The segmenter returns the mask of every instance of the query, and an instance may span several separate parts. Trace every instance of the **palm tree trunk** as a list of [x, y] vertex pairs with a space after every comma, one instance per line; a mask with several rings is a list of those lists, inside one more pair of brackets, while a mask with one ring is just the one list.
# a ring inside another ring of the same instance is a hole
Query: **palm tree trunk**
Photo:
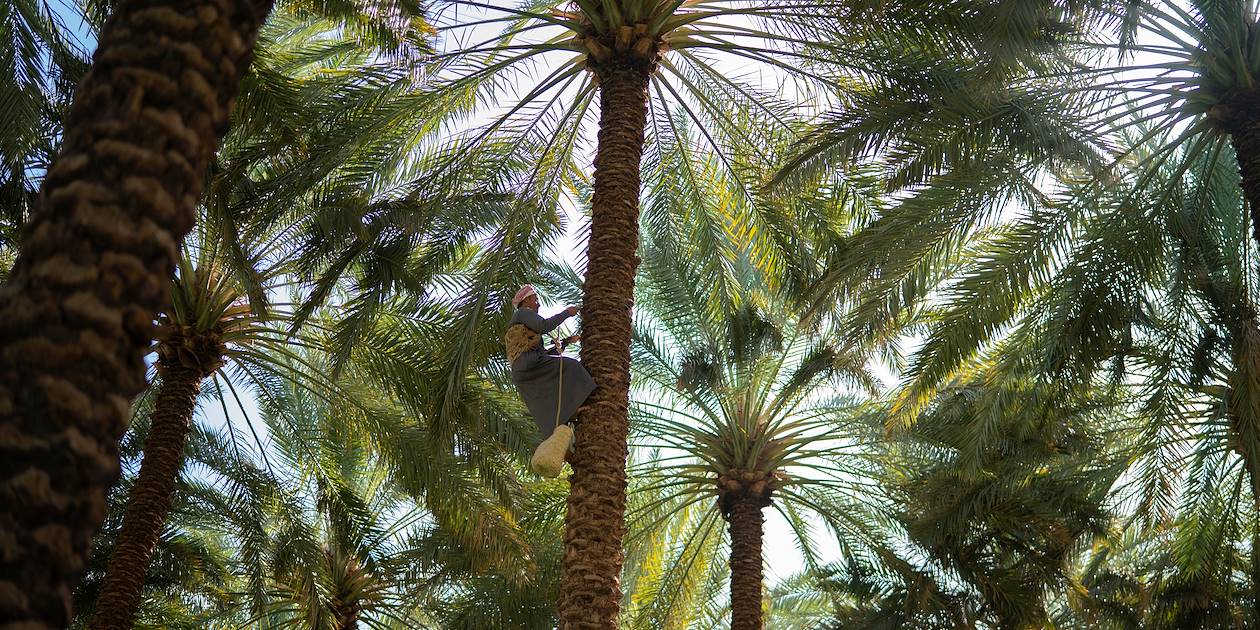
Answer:
[[[1260, 619], [1260, 547], [1256, 547], [1260, 540], [1260, 530], [1253, 529], [1252, 542], [1252, 549], [1250, 555], [1250, 572], [1253, 614], [1256, 619]], [[1250, 485], [1253, 501], [1253, 508], [1260, 514], [1260, 466], [1257, 461], [1259, 459], [1249, 452], [1243, 454], [1243, 461]]]
[[[1252, 618], [1260, 621], [1260, 561], [1260, 554], [1256, 551], [1260, 549], [1260, 523], [1257, 518], [1252, 518], [1252, 525], [1253, 529], [1252, 536], [1252, 550], [1250, 556], [1250, 571], [1252, 602]], [[1260, 514], [1260, 501], [1255, 501], [1253, 507], [1256, 514]]]
[[752, 497], [740, 497], [732, 499], [728, 517], [731, 540], [730, 561], [730, 602], [732, 614], [731, 630], [760, 630], [763, 626], [762, 611], [763, 561], [762, 549], [763, 539], [763, 526], [762, 503]]
[[591, 232], [584, 289], [582, 359], [598, 386], [579, 415], [567, 508], [562, 589], [558, 605], [561, 629], [568, 630], [616, 629], [621, 597], [620, 574], [623, 562], [622, 539], [625, 532], [626, 473], [631, 325], [634, 279], [639, 260], [637, 255], [641, 157], [643, 149], [650, 69], [633, 65], [620, 65], [600, 70], [601, 117], [595, 166]]
[[[1228, 400], [1233, 445], [1241, 457], [1250, 485], [1254, 505], [1260, 506], [1260, 394], [1250, 385], [1260, 378], [1260, 329], [1254, 321], [1244, 321], [1242, 326], [1234, 331], [1234, 346], [1231, 357], [1235, 368], [1231, 375], [1230, 392]], [[1251, 553], [1251, 589], [1253, 597], [1253, 606], [1260, 614], [1260, 551], [1253, 545]], [[1254, 216], [1256, 207], [1252, 204], [1252, 212]]]
[[337, 613], [336, 619], [339, 620], [336, 622], [338, 630], [357, 630], [359, 626], [357, 613], [346, 614], [342, 613]]
[[271, 0], [122, 0], [102, 30], [92, 69], [79, 86], [66, 125], [61, 153], [48, 170], [38, 204], [22, 240], [22, 251], [6, 284], [0, 287], [0, 623], [29, 628], [65, 628], [71, 619], [71, 589], [84, 569], [91, 542], [105, 515], [105, 491], [118, 475], [117, 441], [125, 430], [130, 401], [145, 385], [144, 355], [149, 351], [155, 317], [163, 307], [180, 240], [193, 225], [194, 207], [202, 192], [208, 164], [228, 123], [231, 102], [249, 61], [255, 36], [271, 5]]
[[1227, 108], [1230, 112], [1226, 124], [1239, 166], [1243, 189], [1250, 215], [1253, 238], [1257, 246], [1260, 246], [1260, 103], [1254, 102], [1254, 96], [1249, 94], [1241, 98], [1234, 99]]
[[[1252, 542], [1252, 548], [1250, 556], [1250, 573], [1253, 614], [1260, 620], [1260, 548], [1255, 545], [1260, 542], [1260, 530], [1253, 529]], [[1242, 458], [1245, 470], [1247, 474], [1253, 498], [1253, 508], [1260, 514], [1260, 468], [1257, 464], [1257, 458], [1244, 451]], [[1240, 443], [1245, 443], [1240, 436]]]
[[149, 563], [165, 521], [183, 459], [183, 453], [203, 376], [200, 371], [177, 365], [161, 367], [163, 376], [151, 416], [151, 429], [145, 443], [144, 454], [138, 477], [129, 495], [125, 515], [102, 584], [91, 626], [92, 630], [127, 630], [133, 627], [133, 620], [139, 605]]
[[359, 626], [358, 620], [361, 612], [355, 607], [340, 606], [334, 612], [335, 625], [338, 630], [358, 630]]

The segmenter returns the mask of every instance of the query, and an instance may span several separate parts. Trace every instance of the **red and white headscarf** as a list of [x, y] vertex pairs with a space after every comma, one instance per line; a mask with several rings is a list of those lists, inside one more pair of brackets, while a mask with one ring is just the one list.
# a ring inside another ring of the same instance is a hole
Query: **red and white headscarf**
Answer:
[[532, 285], [526, 284], [518, 290], [512, 300], [512, 304], [514, 308], [520, 308], [521, 303], [528, 297], [538, 295], [535, 289]]

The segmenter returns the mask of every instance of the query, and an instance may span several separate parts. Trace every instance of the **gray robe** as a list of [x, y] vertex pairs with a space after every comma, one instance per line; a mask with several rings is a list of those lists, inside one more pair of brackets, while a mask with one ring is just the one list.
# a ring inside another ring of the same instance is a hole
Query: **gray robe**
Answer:
[[558, 424], [567, 422], [595, 388], [594, 380], [579, 361], [573, 358], [551, 355], [545, 351], [543, 343], [544, 336], [554, 330], [570, 316], [566, 311], [545, 319], [532, 309], [518, 308], [514, 313], [508, 325], [523, 324], [541, 336], [536, 348], [521, 354], [511, 366], [512, 380], [539, 428], [542, 440], [548, 438]]

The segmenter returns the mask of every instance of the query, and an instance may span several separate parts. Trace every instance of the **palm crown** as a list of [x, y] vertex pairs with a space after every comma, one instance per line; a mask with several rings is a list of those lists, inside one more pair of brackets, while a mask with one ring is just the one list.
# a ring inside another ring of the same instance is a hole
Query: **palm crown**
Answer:
[[[857, 551], [880, 547], [884, 535], [877, 524], [881, 517], [862, 508], [860, 495], [871, 491], [876, 452], [867, 449], [869, 425], [858, 421], [856, 398], [836, 391], [845, 382], [856, 391], [873, 386], [865, 347], [837, 347], [818, 341], [771, 298], [755, 292], [725, 294], [718, 302], [743, 304], [734, 312], [711, 309], [708, 299], [698, 297], [686, 280], [704, 262], [703, 253], [689, 259], [650, 243], [645, 246], [647, 257], [640, 288], [634, 352], [636, 372], [640, 377], [632, 412], [635, 422], [633, 443], [644, 458], [631, 469], [643, 485], [634, 491], [643, 501], [631, 513], [631, 524], [638, 529], [629, 548], [662, 544], [656, 531], [685, 530], [680, 555], [699, 554], [718, 540], [707, 533], [718, 516], [730, 522], [730, 604], [734, 628], [761, 628], [763, 509], [777, 500], [776, 511], [786, 518], [805, 550], [811, 546], [811, 514], [821, 519], [844, 543]], [[701, 578], [689, 574], [704, 567], [685, 564], [672, 579], [682, 584]], [[647, 617], [660, 620], [669, 605]], [[695, 605], [693, 600], [677, 599], [675, 605]], [[808, 556], [807, 563], [815, 567], [820, 560]], [[662, 552], [644, 550], [651, 558]]]

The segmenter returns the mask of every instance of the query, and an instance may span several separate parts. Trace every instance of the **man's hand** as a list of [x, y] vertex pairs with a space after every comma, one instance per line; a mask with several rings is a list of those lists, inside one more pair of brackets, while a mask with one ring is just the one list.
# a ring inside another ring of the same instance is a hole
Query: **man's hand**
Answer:
[[561, 354], [567, 346], [580, 340], [580, 335], [575, 334], [564, 338], [553, 338], [552, 354]]
[[569, 316], [573, 316], [577, 315], [580, 311], [579, 307], [575, 306], [570, 306], [565, 309]]

